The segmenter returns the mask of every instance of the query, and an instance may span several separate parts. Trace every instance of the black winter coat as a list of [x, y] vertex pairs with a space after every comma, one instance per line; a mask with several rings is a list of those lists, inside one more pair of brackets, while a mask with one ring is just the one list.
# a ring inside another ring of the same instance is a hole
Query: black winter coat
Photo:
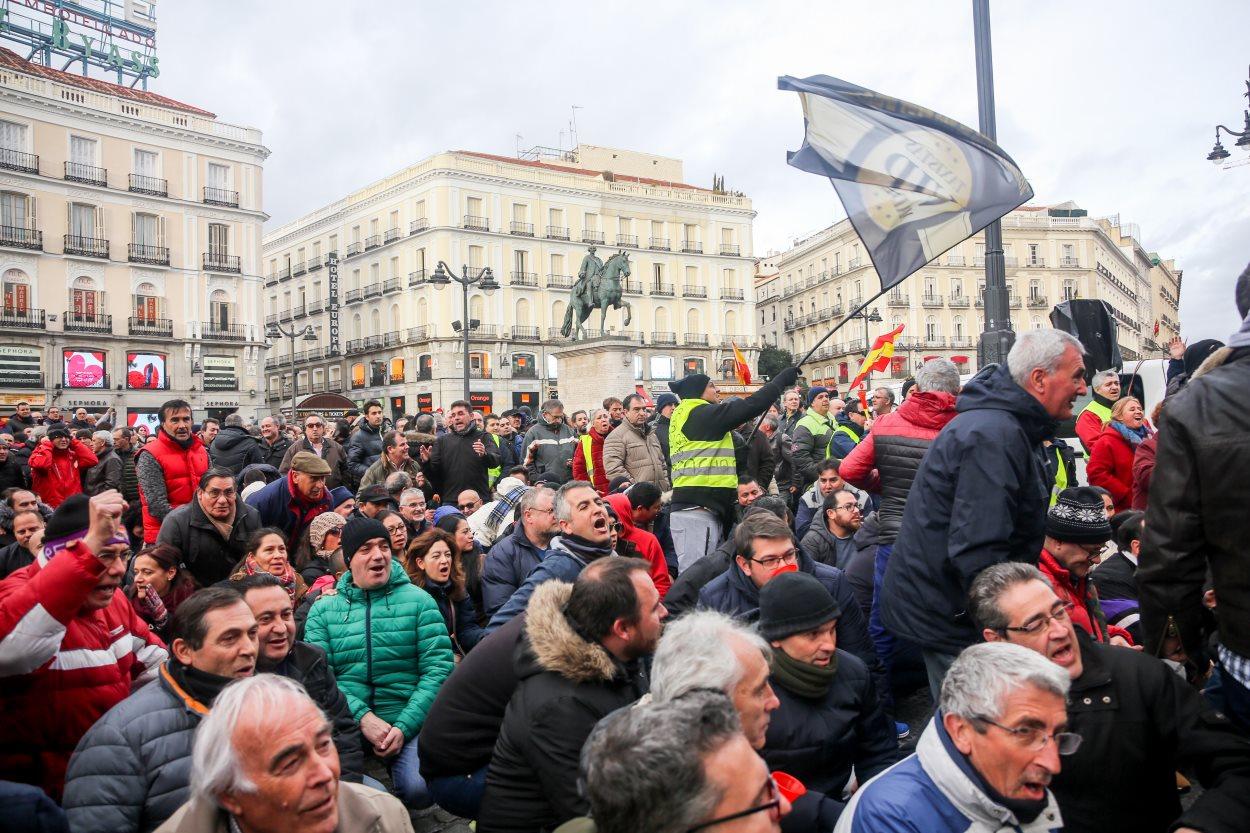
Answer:
[[1050, 487], [1045, 478], [1043, 439], [1053, 436], [1055, 423], [1037, 400], [1014, 382], [1005, 366], [990, 365], [968, 382], [957, 401], [958, 414], [936, 437], [920, 465], [907, 500], [902, 525], [890, 557], [881, 594], [882, 615], [886, 628], [898, 636], [941, 652], [956, 653], [981, 639], [966, 609], [967, 591], [978, 573], [989, 565], [1011, 560], [1036, 564], [1042, 547]]
[[840, 649], [836, 651], [837, 670], [826, 696], [816, 701], [788, 691], [775, 674], [770, 681], [781, 705], [772, 713], [762, 754], [771, 771], [782, 771], [799, 779], [809, 792], [795, 802], [791, 814], [781, 822], [784, 833], [831, 832], [845, 804], [840, 798], [854, 767], [855, 777], [862, 784], [901, 759], [894, 728], [883, 710], [866, 666], [856, 657]]
[[266, 462], [265, 457], [257, 440], [243, 428], [239, 426], [227, 426], [222, 428], [211, 444], [209, 451], [212, 465], [230, 470], [236, 477], [246, 465]]
[[[442, 435], [435, 441], [428, 463], [424, 468], [443, 504], [454, 505], [459, 494], [466, 489], [473, 489], [484, 500], [489, 499], [490, 493], [488, 470], [501, 465], [501, 453], [485, 431], [474, 427], [462, 434], [451, 432]], [[472, 447], [479, 439], [483, 443], [486, 453], [479, 457]]]
[[274, 443], [270, 445], [262, 439], [257, 443], [261, 456], [260, 461], [275, 468], [279, 468], [286, 453], [293, 441], [284, 435], [280, 434]]
[[853, 557], [856, 547], [853, 535], [845, 539], [839, 539], [830, 530], [822, 517], [816, 517], [801, 541], [804, 551], [817, 562], [845, 570]]
[[[1189, 827], [1209, 833], [1244, 831], [1250, 815], [1250, 740], [1238, 733], [1225, 717], [1214, 712], [1196, 691], [1158, 659], [1130, 649], [1095, 643], [1077, 629], [1084, 671], [1072, 684], [1068, 706], [1069, 730], [1084, 738], [1076, 753], [1064, 758], [1062, 770], [1050, 784], [1063, 815], [1065, 831], [1100, 833], [1116, 830], [1163, 833], [1175, 827]], [[1205, 791], [1183, 812], [1175, 787], [1175, 771], [1195, 772]]]
[[[347, 462], [349, 470], [357, 483], [362, 479], [368, 470], [381, 456], [383, 447], [381, 427], [374, 429], [369, 426], [367, 422], [362, 421], [359, 428], [350, 437], [345, 446], [347, 454]], [[280, 462], [273, 465], [279, 466]]]
[[555, 580], [541, 585], [530, 599], [524, 635], [514, 660], [519, 683], [509, 703], [490, 765], [477, 824], [478, 833], [528, 833], [553, 828], [588, 811], [588, 805], [578, 788], [581, 747], [598, 721], [610, 713], [639, 699], [650, 687], [640, 660], [624, 665], [601, 646], [577, 636], [562, 612], [573, 586]]
[[526, 616], [523, 612], [483, 639], [459, 664], [440, 689], [428, 713], [418, 738], [421, 775], [427, 779], [446, 776], [465, 776], [476, 772], [490, 763], [508, 703], [518, 684], [513, 659], [522, 636]]
[[285, 659], [272, 672], [300, 683], [333, 724], [333, 739], [339, 755], [341, 770], [341, 780], [361, 783], [364, 771], [364, 760], [362, 734], [343, 693], [337, 685], [335, 676], [327, 661], [325, 651], [318, 646], [302, 641], [294, 641], [292, 649]]
[[1232, 652], [1250, 658], [1250, 560], [1246, 555], [1246, 543], [1250, 538], [1250, 476], [1250, 348], [1217, 350], [1195, 373], [1182, 392], [1167, 400], [1160, 432], [1137, 573], [1143, 639], [1146, 652], [1158, 652], [1169, 617], [1175, 621], [1190, 658], [1203, 657], [1201, 630], [1203, 581], [1209, 567], [1219, 605], [1221, 642]]
[[22, 462], [10, 452], [9, 456], [0, 465], [0, 492], [13, 487], [24, 489], [28, 488], [29, 481], [27, 473], [23, 471]]
[[689, 566], [677, 576], [664, 600], [664, 604], [669, 613], [670, 618], [675, 618], [693, 609], [698, 605], [700, 594], [704, 587], [725, 573], [734, 561], [734, 545], [732, 536], [721, 543], [718, 548], [699, 559]]
[[463, 598], [458, 601], [452, 600], [449, 594], [450, 584], [439, 585], [428, 580], [422, 587], [436, 602], [452, 641], [453, 650], [457, 656], [463, 656], [481, 641], [486, 632], [478, 622], [477, 612], [471, 596], [466, 592]]
[[1136, 567], [1123, 553], [1117, 552], [1106, 558], [1089, 574], [1091, 582], [1097, 590], [1099, 599], [1105, 600], [1138, 599], [1136, 576]]
[[0, 579], [5, 578], [12, 573], [29, 565], [34, 562], [35, 558], [33, 554], [14, 540], [13, 542], [0, 548]]
[[173, 510], [162, 522], [156, 542], [171, 544], [180, 550], [187, 569], [201, 587], [206, 587], [229, 578], [234, 568], [246, 554], [248, 538], [261, 527], [260, 516], [256, 509], [242, 501], [238, 501], [235, 520], [229, 540], [224, 540], [216, 527], [205, 515], [197, 498]]

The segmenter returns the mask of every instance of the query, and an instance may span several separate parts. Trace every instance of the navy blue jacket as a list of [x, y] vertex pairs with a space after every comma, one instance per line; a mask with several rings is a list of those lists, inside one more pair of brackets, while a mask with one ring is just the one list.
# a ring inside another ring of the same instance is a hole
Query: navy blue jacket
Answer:
[[[837, 644], [839, 648], [853, 654], [865, 663], [871, 671], [878, 697], [887, 697], [890, 690], [885, 671], [868, 636], [866, 619], [856, 601], [849, 582], [841, 570], [815, 561], [799, 548], [798, 557], [798, 570], [816, 576], [837, 602], [841, 610], [836, 629]], [[728, 568], [722, 575], [705, 585], [699, 593], [699, 607], [719, 611], [735, 618], [751, 622], [757, 621], [759, 616], [759, 589], [732, 559]]]
[[[840, 460], [848, 456], [854, 449], [858, 443], [852, 441], [843, 433], [835, 432], [832, 436], [829, 451], [830, 456]], [[846, 426], [861, 439], [866, 432], [841, 411], [835, 415], [835, 428]]]
[[572, 584], [588, 563], [578, 555], [561, 548], [558, 537], [552, 540], [552, 547], [546, 556], [529, 574], [521, 585], [492, 617], [485, 628], [486, 634], [490, 634], [527, 609], [530, 598], [538, 586], [550, 580], [557, 580]]
[[[288, 477], [281, 477], [254, 493], [247, 499], [246, 503], [256, 509], [260, 517], [260, 525], [274, 527], [283, 531], [289, 541], [296, 541], [303, 530], [299, 525], [296, 515], [290, 510], [291, 496]], [[327, 489], [323, 496], [323, 511], [332, 511], [332, 502]]]
[[480, 642], [485, 635], [484, 629], [479, 625], [476, 610], [471, 596], [466, 592], [461, 600], [453, 600], [448, 592], [450, 588], [450, 582], [441, 585], [428, 580], [422, 587], [436, 602], [452, 641], [453, 652], [461, 657]]
[[482, 580], [482, 594], [486, 616], [493, 616], [508, 600], [545, 556], [547, 551], [536, 547], [526, 536], [519, 519], [513, 526], [513, 533], [497, 541], [492, 545], [486, 557]]
[[1010, 560], [1037, 564], [1043, 541], [1049, 494], [1042, 440], [1053, 435], [1055, 423], [1038, 401], [1013, 381], [1005, 366], [990, 365], [968, 382], [955, 405], [959, 414], [936, 436], [919, 468], [909, 494], [900, 529], [886, 570], [881, 605], [884, 625], [897, 636], [941, 652], [956, 653], [979, 640], [979, 633], [966, 610], [966, 593], [977, 574], [988, 566]]

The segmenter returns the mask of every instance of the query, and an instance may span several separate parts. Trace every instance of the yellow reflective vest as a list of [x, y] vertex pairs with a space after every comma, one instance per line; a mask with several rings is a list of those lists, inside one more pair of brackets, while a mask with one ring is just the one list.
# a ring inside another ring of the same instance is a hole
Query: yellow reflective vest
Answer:
[[694, 409], [708, 404], [704, 399], [692, 398], [681, 401], [672, 413], [669, 429], [670, 458], [672, 469], [672, 484], [674, 488], [703, 487], [737, 489], [737, 472], [734, 447], [731, 433], [727, 432], [717, 440], [709, 441], [689, 439], [683, 431], [685, 423]]

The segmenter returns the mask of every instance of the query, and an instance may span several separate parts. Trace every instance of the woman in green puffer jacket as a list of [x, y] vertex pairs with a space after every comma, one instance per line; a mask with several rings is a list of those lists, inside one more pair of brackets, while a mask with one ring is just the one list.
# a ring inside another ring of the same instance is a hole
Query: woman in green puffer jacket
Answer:
[[420, 773], [416, 739], [437, 692], [454, 667], [450, 638], [437, 604], [427, 592], [411, 584], [402, 566], [391, 558], [389, 536], [383, 523], [373, 519], [362, 518], [350, 520], [342, 530], [341, 544], [348, 567], [331, 592], [327, 591], [310, 607], [304, 639], [323, 648], [351, 710], [374, 754], [388, 763], [397, 794], [410, 809], [423, 809], [433, 802]]

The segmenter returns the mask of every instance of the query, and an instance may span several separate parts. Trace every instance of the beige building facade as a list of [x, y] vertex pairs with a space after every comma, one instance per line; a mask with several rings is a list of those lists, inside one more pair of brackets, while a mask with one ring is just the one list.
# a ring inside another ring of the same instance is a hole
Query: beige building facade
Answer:
[[[465, 319], [460, 285], [438, 289], [429, 282], [440, 260], [453, 270], [490, 268], [500, 288], [490, 293], [470, 290], [468, 319], [479, 322], [470, 339], [471, 400], [476, 407], [497, 412], [557, 395], [571, 407], [589, 406], [575, 379], [560, 379], [552, 347], [568, 342], [560, 333], [578, 270], [591, 244], [603, 260], [620, 251], [628, 253], [630, 273], [622, 289], [632, 315], [627, 326], [622, 311], [608, 310], [605, 334], [624, 338], [634, 349], [635, 382], [656, 393], [687, 372], [717, 373], [732, 354], [731, 341], [748, 351], [756, 345], [750, 293], [754, 264], [751, 258], [753, 211], [748, 197], [685, 185], [681, 161], [632, 151], [581, 145], [573, 151], [535, 153], [526, 160], [458, 150], [438, 154], [265, 234], [265, 321], [299, 329], [312, 326], [316, 341], [276, 342], [265, 363], [270, 408], [289, 410], [292, 393], [300, 403], [310, 394], [339, 393], [359, 403], [373, 398], [388, 402], [387, 414], [443, 408], [463, 395], [463, 345], [454, 323]], [[331, 332], [330, 253], [337, 254], [338, 341]], [[598, 335], [599, 313], [595, 311], [585, 325]]]
[[[1125, 360], [1162, 356], [1168, 338], [1179, 329], [1180, 270], [1143, 248], [1137, 228], [1113, 218], [1092, 218], [1071, 202], [1056, 206], [1023, 206], [1002, 219], [1006, 273], [1012, 327], [1018, 331], [1050, 326], [1048, 315], [1054, 305], [1068, 298], [1097, 298], [1107, 301], [1116, 320], [1120, 347]], [[843, 386], [855, 375], [873, 339], [904, 324], [887, 378], [904, 379], [931, 356], [949, 357], [966, 373], [975, 372], [978, 337], [983, 329], [984, 239], [979, 233], [934, 260], [869, 306], [869, 320], [852, 320], [822, 346], [803, 368], [808, 381]], [[850, 222], [846, 219], [805, 239], [771, 260], [774, 271], [760, 275], [756, 284], [756, 324], [765, 341], [801, 357], [845, 315], [879, 291], [880, 281]]]
[[151, 422], [161, 402], [176, 397], [190, 400], [196, 419], [241, 410], [252, 416], [263, 401], [263, 337], [259, 279], [262, 226], [262, 164], [267, 155], [258, 130], [222, 123], [210, 112], [160, 96], [28, 63], [9, 50], [0, 49], [0, 276], [3, 282], [3, 308], [0, 312], [0, 409], [25, 399], [38, 410], [54, 403], [63, 408], [116, 408], [129, 422]]

